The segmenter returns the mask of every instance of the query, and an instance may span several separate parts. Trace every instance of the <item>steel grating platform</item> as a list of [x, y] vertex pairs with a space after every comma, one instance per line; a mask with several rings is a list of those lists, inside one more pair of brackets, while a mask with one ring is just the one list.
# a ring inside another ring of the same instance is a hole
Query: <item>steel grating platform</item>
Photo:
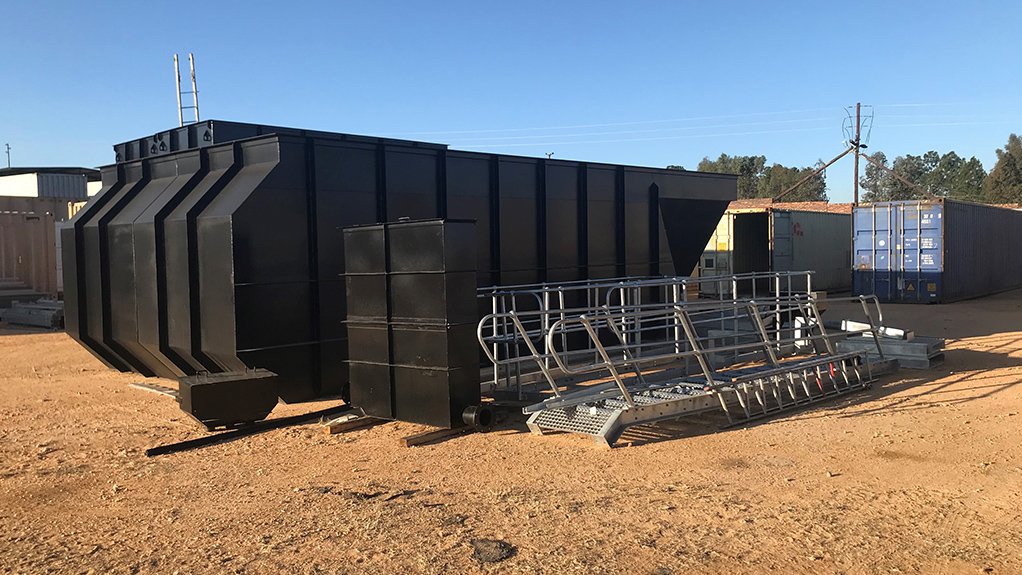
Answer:
[[[524, 408], [532, 433], [565, 432], [591, 436], [598, 445], [612, 446], [628, 428], [720, 409], [731, 426], [793, 410], [870, 387], [879, 376], [897, 367], [897, 361], [886, 357], [877, 340], [882, 315], [876, 298], [858, 297], [869, 327], [854, 333], [870, 333], [874, 349], [838, 350], [827, 332], [814, 296], [778, 293], [767, 300], [695, 301], [671, 301], [567, 310], [541, 310], [537, 312], [501, 312], [485, 317], [476, 330], [480, 345], [497, 370], [502, 366], [516, 370], [531, 361], [547, 381], [554, 396]], [[563, 389], [569, 380], [603, 381], [571, 393]], [[720, 329], [721, 325], [752, 327], [741, 331]], [[717, 366], [715, 360], [731, 358], [731, 365]], [[498, 354], [500, 342], [516, 342]], [[871, 301], [876, 307], [876, 320], [868, 305]]]

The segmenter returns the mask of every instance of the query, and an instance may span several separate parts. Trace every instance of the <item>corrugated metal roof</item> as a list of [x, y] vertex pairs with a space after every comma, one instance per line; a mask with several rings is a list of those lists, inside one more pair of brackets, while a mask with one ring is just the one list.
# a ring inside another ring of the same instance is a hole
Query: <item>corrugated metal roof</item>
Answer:
[[85, 175], [88, 181], [96, 181], [100, 180], [101, 172], [95, 169], [80, 167], [12, 167], [10, 168], [0, 168], [0, 176], [5, 176], [27, 174], [56, 174]]
[[754, 198], [731, 201], [727, 210], [755, 210], [778, 209], [803, 211], [850, 214], [852, 210], [852, 203], [831, 203], [824, 201], [790, 202], [775, 202], [770, 198]]

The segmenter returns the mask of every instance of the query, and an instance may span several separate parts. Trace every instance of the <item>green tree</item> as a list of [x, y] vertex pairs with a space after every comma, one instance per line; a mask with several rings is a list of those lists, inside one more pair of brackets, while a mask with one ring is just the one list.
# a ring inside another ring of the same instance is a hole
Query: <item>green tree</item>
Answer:
[[[784, 192], [814, 171], [820, 164], [815, 167], [797, 168], [784, 166], [780, 164], [774, 164], [765, 170], [757, 185], [757, 197], [775, 197]], [[787, 202], [810, 201], [827, 201], [826, 184], [825, 176], [821, 173], [815, 175], [783, 198], [781, 199]]]
[[696, 169], [704, 172], [721, 173], [738, 175], [738, 198], [741, 199], [757, 197], [758, 182], [763, 175], [766, 163], [766, 156], [731, 156], [723, 153], [714, 161], [705, 156]]
[[940, 156], [937, 152], [930, 151], [923, 155], [923, 161], [928, 171], [920, 183], [935, 196], [974, 201], [983, 201], [983, 184], [986, 174], [981, 162], [974, 157], [967, 160], [959, 156], [953, 151]]
[[925, 187], [924, 179], [928, 172], [926, 163], [923, 157], [910, 155], [896, 157], [893, 164], [888, 165], [886, 156], [881, 152], [877, 152], [869, 157], [887, 169], [883, 169], [871, 162], [867, 162], [864, 177], [860, 179], [860, 185], [865, 191], [860, 200], [868, 202], [906, 200], [919, 198], [924, 195], [919, 188], [902, 180]]
[[897, 157], [891, 167], [894, 173], [901, 176], [902, 180], [891, 175], [889, 182], [890, 200], [903, 200], [916, 199], [926, 196], [920, 188], [926, 189], [925, 181], [928, 171], [923, 158], [919, 156], [907, 155]]
[[1004, 148], [996, 150], [997, 160], [986, 179], [984, 183], [984, 195], [987, 201], [994, 203], [1022, 203], [1022, 138], [1013, 133], [1009, 136], [1007, 144]]
[[864, 176], [860, 178], [859, 184], [864, 191], [861, 198], [862, 201], [867, 202], [886, 201], [890, 199], [889, 180], [893, 179], [887, 171], [877, 166], [876, 163], [888, 168], [888, 161], [884, 153], [879, 151], [869, 156], [874, 162], [866, 162]]
[[986, 175], [981, 162], [974, 157], [967, 160], [952, 152], [942, 155], [934, 151], [930, 151], [921, 156], [907, 155], [898, 157], [889, 165], [886, 157], [881, 151], [869, 156], [877, 163], [889, 169], [883, 169], [871, 163], [867, 163], [864, 177], [860, 178], [860, 185], [865, 191], [861, 199], [867, 202], [915, 199], [925, 197], [924, 190], [934, 196], [977, 201], [983, 200], [982, 184]]

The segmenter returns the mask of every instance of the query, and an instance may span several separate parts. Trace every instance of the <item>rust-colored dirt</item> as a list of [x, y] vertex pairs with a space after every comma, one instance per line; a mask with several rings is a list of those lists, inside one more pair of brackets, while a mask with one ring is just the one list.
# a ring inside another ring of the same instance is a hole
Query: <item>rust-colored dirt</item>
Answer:
[[[421, 429], [396, 422], [335, 436], [322, 435], [318, 425], [295, 426], [204, 449], [147, 459], [145, 448], [205, 434], [169, 398], [127, 387], [139, 376], [110, 372], [64, 334], [0, 330], [0, 573], [660, 573], [1022, 573], [1022, 292], [938, 307], [886, 306], [889, 324], [950, 338], [945, 366], [928, 372], [905, 370], [858, 395], [744, 429], [707, 433], [661, 428], [634, 435], [631, 445], [608, 451], [594, 449], [587, 439], [568, 435], [530, 436], [518, 422], [508, 422], [490, 434], [473, 434], [418, 448], [399, 447], [399, 438]], [[501, 563], [481, 564], [473, 556], [472, 539], [502, 539], [516, 546], [515, 554]], [[328, 404], [280, 406], [274, 417], [325, 408]]]

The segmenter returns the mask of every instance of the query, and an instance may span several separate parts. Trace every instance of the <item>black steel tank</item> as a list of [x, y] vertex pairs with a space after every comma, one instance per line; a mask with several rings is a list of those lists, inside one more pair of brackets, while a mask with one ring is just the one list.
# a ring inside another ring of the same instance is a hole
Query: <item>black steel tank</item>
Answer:
[[343, 227], [409, 219], [447, 218], [476, 220], [477, 286], [516, 284], [636, 275], [687, 274], [695, 266], [709, 236], [737, 190], [735, 177], [725, 175], [457, 151], [435, 144], [272, 127], [212, 120], [163, 133], [164, 148], [156, 136], [116, 145], [118, 163], [102, 168], [103, 188], [62, 232], [67, 332], [111, 368], [154, 376], [180, 378], [201, 374], [264, 369], [277, 373], [277, 395], [289, 403], [341, 394], [348, 379]]

